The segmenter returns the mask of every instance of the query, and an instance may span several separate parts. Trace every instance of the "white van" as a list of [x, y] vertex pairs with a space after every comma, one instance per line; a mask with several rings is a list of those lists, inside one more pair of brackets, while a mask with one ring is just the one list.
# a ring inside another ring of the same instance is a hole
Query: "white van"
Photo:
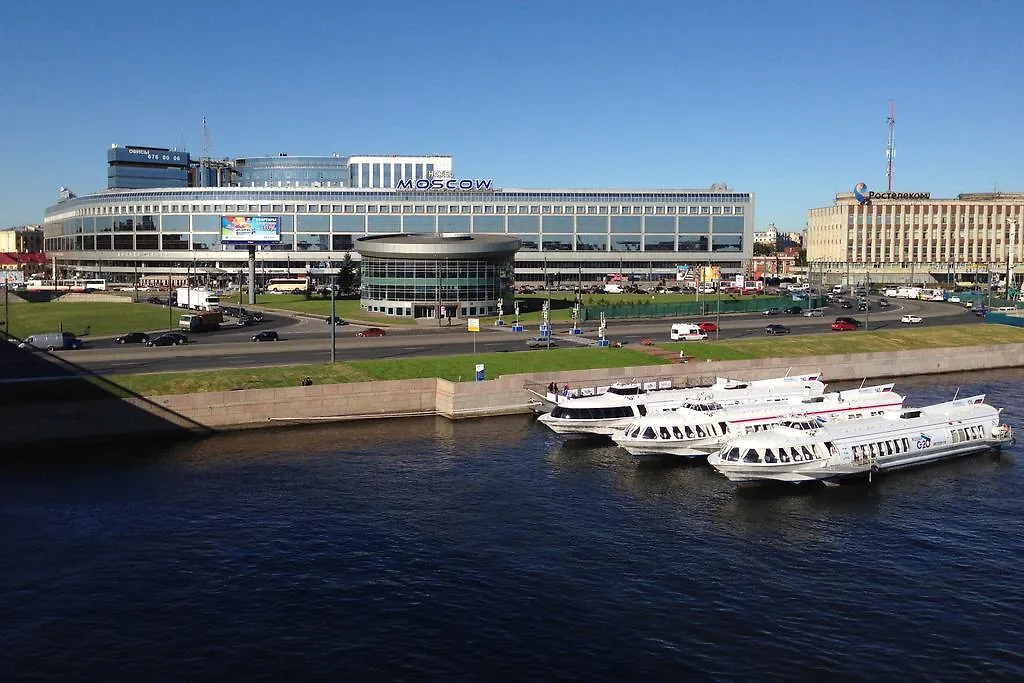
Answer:
[[699, 328], [696, 324], [686, 323], [676, 323], [671, 326], [670, 339], [674, 341], [684, 340], [687, 341], [698, 341], [707, 339], [708, 335]]

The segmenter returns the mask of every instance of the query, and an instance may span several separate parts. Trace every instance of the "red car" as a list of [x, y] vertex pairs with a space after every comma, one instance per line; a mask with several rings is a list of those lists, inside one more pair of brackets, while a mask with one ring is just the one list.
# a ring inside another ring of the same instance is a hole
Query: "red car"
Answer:
[[854, 324], [849, 322], [843, 321], [836, 321], [831, 326], [832, 331], [855, 331], [858, 327]]
[[371, 327], [357, 332], [356, 336], [361, 337], [378, 337], [385, 336], [385, 330], [381, 328], [375, 327]]
[[716, 324], [708, 321], [697, 323], [697, 327], [703, 332], [708, 333], [712, 333], [717, 331], [717, 327]]

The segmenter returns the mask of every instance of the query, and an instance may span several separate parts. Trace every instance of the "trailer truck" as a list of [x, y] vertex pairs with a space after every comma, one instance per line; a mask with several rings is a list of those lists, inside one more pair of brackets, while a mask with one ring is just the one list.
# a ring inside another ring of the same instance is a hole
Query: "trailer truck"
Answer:
[[211, 311], [218, 310], [220, 306], [220, 299], [217, 294], [207, 289], [182, 287], [176, 290], [177, 306], [194, 310]]

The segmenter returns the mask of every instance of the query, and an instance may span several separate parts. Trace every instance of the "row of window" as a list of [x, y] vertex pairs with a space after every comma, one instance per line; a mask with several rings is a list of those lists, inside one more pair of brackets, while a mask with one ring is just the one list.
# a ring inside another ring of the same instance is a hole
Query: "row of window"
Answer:
[[[812, 444], [799, 446], [768, 448], [748, 448], [742, 454], [742, 463], [759, 463], [763, 462], [768, 464], [810, 461], [827, 457], [819, 450], [820, 444]], [[734, 447], [728, 450], [722, 459], [731, 462], [741, 461], [741, 449]], [[825, 445], [828, 450], [831, 444], [826, 443]]]
[[103, 205], [81, 209], [75, 215], [88, 216], [146, 215], [158, 214], [183, 215], [208, 213], [299, 214], [435, 214], [511, 215], [536, 214], [573, 215], [745, 215], [744, 206], [724, 206], [720, 205], [684, 206], [651, 205], [641, 206], [571, 205], [421, 204], [293, 204], [223, 204]]
[[[742, 235], [746, 221], [739, 217], [711, 217], [629, 216], [548, 216], [544, 217], [498, 216], [353, 216], [300, 215], [279, 217], [280, 231], [285, 234], [297, 232], [311, 234], [338, 232], [471, 232], [495, 234], [512, 233], [550, 233], [557, 234], [647, 233], [671, 235], [678, 233], [697, 235], [710, 233]], [[134, 217], [84, 217], [46, 223], [46, 235], [121, 232], [178, 232], [211, 233], [221, 231], [221, 217], [216, 215], [174, 216], [143, 215]]]
[[509, 289], [502, 286], [499, 281], [486, 285], [465, 285], [457, 286], [451, 285], [427, 286], [419, 285], [415, 286], [381, 285], [370, 283], [362, 279], [361, 284], [362, 288], [361, 297], [369, 300], [392, 301], [441, 301], [446, 302], [495, 300], [501, 297], [503, 291]]
[[[743, 237], [739, 235], [681, 236], [638, 235], [588, 235], [544, 236], [543, 240], [530, 239], [534, 235], [522, 235], [520, 251], [528, 252], [687, 252], [738, 253], [743, 250]], [[45, 239], [47, 251], [140, 250], [153, 251], [160, 250], [247, 251], [247, 245], [222, 244], [220, 235], [211, 233], [117, 233], [111, 234], [65, 236]], [[360, 235], [310, 235], [300, 233], [282, 235], [279, 243], [263, 245], [263, 249], [274, 251], [346, 251], [354, 249], [354, 239]]]
[[723, 422], [691, 425], [687, 423], [681, 427], [677, 425], [645, 426], [643, 424], [627, 426], [624, 432], [627, 437], [648, 440], [661, 440], [665, 441], [680, 440], [690, 440], [725, 436], [728, 432], [727, 423]]

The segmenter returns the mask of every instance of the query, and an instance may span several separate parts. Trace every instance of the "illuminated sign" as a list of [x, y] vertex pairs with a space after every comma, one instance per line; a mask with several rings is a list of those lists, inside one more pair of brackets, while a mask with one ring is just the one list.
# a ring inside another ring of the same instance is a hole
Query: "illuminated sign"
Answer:
[[400, 190], [414, 190], [425, 191], [429, 190], [444, 191], [493, 191], [493, 179], [472, 179], [438, 178], [435, 171], [435, 177], [428, 179], [398, 179], [395, 187]]
[[274, 244], [281, 242], [280, 216], [243, 216], [233, 215], [221, 217], [221, 244]]
[[865, 183], [861, 182], [856, 184], [853, 193], [855, 198], [859, 204], [864, 205], [870, 204], [872, 200], [926, 200], [930, 199], [930, 192], [879, 192], [869, 191]]

